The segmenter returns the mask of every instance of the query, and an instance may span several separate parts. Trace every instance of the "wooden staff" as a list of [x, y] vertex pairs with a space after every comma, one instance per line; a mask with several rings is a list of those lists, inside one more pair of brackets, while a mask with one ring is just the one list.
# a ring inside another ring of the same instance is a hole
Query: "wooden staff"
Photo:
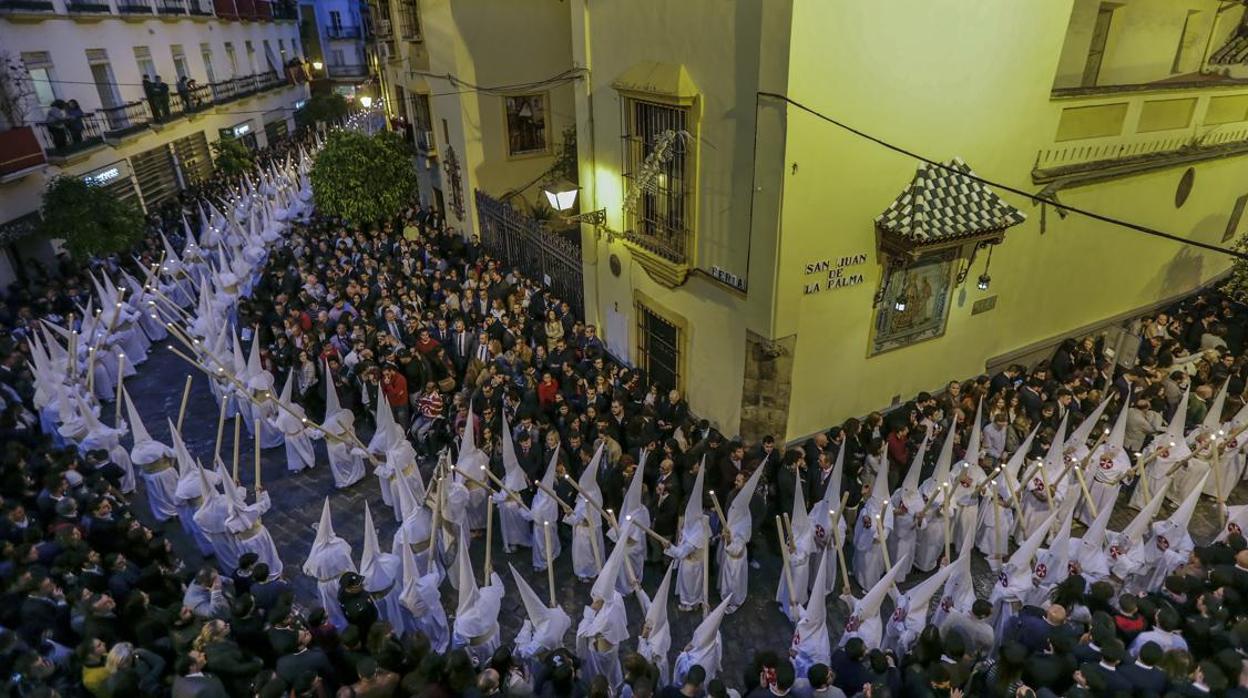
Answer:
[[844, 594], [851, 594], [851, 588], [847, 568], [847, 563], [843, 548], [844, 546], [844, 539], [839, 530], [839, 524], [834, 524], [832, 534], [834, 542], [835, 552], [839, 562], [840, 573]]
[[593, 555], [598, 572], [601, 573], [603, 569], [603, 563], [602, 552], [600, 548], [596, 533], [596, 527], [592, 526], [587, 519], [581, 525], [585, 526], [589, 531], [589, 538]]
[[947, 514], [943, 519], [944, 539], [944, 547], [946, 564], [952, 563], [951, 548], [951, 525], [950, 518]]
[[213, 462], [215, 463], [219, 455], [223, 434], [227, 401], [224, 397], [220, 402], [219, 414], [214, 447], [214, 453]]
[[727, 526], [727, 519], [716, 496], [716, 494], [713, 490], [709, 492], [714, 510], [721, 523], [721, 528]]
[[886, 514], [889, 506], [889, 502], [885, 501], [881, 509], [880, 513], [876, 515], [876, 536], [878, 544], [880, 544], [885, 563], [885, 570], [892, 569], [892, 564], [891, 557], [887, 545], [887, 541], [884, 536], [883, 527], [883, 518]]
[[78, 336], [78, 332], [74, 330], [73, 325], [75, 317], [73, 313], [70, 313], [67, 318], [68, 327], [70, 334], [68, 345], [67, 364], [67, 373], [70, 380], [76, 380], [76, 356]]
[[493, 532], [494, 510], [492, 498], [487, 496], [486, 501], [487, 513], [486, 520], [485, 550], [484, 565], [484, 578], [483, 585], [487, 587], [490, 583], [492, 568], [492, 546]]
[[531, 513], [531, 510], [524, 504], [520, 494], [516, 491], [509, 488], [495, 475], [487, 468], [482, 468], [485, 473], [501, 492], [507, 494], [509, 498], [515, 502], [520, 508]]
[[557, 607], [557, 601], [555, 589], [555, 581], [552, 556], [552, 545], [549, 521], [542, 521], [543, 536], [545, 542], [545, 546], [546, 569], [547, 573], [550, 602], [552, 608]]
[[565, 475], [565, 479], [581, 496], [601, 517], [609, 522], [614, 522], [614, 517], [608, 514], [596, 500], [589, 496], [580, 488], [578, 483], [569, 475]]
[[115, 403], [115, 424], [114, 428], [119, 430], [121, 425], [123, 384], [124, 380], [123, 375], [125, 354], [119, 351], [118, 354], [117, 381]]
[[1002, 558], [1001, 551], [1002, 547], [1001, 532], [1001, 509], [998, 495], [996, 491], [994, 482], [994, 488], [992, 501], [994, 506], [994, 531], [995, 555], [999, 562]]
[[[240, 437], [241, 417], [236, 415], [235, 419], [234, 428], [233, 454], [232, 467], [232, 476], [236, 484], [239, 480], [240, 448]], [[256, 431], [259, 434], [258, 424]]]
[[671, 547], [672, 544], [670, 540], [659, 534], [649, 527], [637, 520], [632, 515], [625, 515], [624, 520], [628, 523], [639, 528], [664, 548]]
[[534, 483], [537, 487], [548, 495], [555, 502], [559, 505], [566, 514], [572, 513], [573, 509], [560, 498], [554, 490], [547, 486], [539, 480], [534, 481]]
[[781, 516], [784, 527], [786, 538], [790, 540], [793, 547], [795, 548], [797, 544], [797, 540], [792, 527], [790, 518], [788, 512], [782, 512]]
[[86, 381], [86, 387], [88, 394], [93, 394], [94, 380], [94, 374], [90, 367], [93, 365], [96, 350], [94, 346], [89, 350], [89, 354], [87, 362]]
[[1075, 466], [1074, 471], [1077, 480], [1090, 512], [1094, 519], [1097, 515], [1097, 508], [1088, 487], [1081, 467]]
[[1003, 466], [999, 466], [994, 469], [979, 483], [974, 487], [974, 491], [982, 495], [984, 488], [990, 484], [996, 485], [995, 478], [1001, 471]]
[[181, 432], [188, 403], [190, 391], [192, 386], [193, 375], [188, 374], [186, 378], [184, 389], [179, 410], [177, 422], [176, 423], [178, 431]]
[[437, 537], [442, 527], [443, 476], [437, 475], [434, 483], [435, 489], [432, 518], [432, 524], [429, 541], [430, 551], [431, 555], [436, 554], [440, 555], [436, 546]]
[[[1041, 464], [1038, 470], [1043, 486], [1043, 493], [1049, 508], [1053, 508], [1053, 503], [1051, 487], [1048, 481], [1047, 477], [1045, 464]], [[1057, 482], [1061, 481], [1060, 476]], [[1063, 470], [1063, 477], [1065, 473]]]
[[[255, 487], [258, 493], [261, 486], [261, 448], [260, 429], [256, 428], [254, 435], [254, 479]], [[236, 424], [236, 439], [238, 434], [237, 427], [237, 421]]]
[[1214, 473], [1217, 498], [1220, 505], [1218, 508], [1220, 515], [1222, 528], [1225, 529], [1227, 525], [1227, 509], [1225, 505], [1225, 497], [1223, 492], [1222, 481], [1220, 470], [1220, 454], [1217, 444], [1217, 438], [1215, 434], [1212, 441], [1213, 452], [1212, 463], [1212, 468]]
[[704, 599], [703, 604], [703, 617], [709, 614], [710, 610], [709, 584], [710, 572], [710, 545], [711, 529], [709, 521], [709, 517], [703, 514], [703, 525], [705, 529], [705, 542], [702, 553], [703, 571], [703, 577], [702, 582]]
[[786, 538], [784, 526], [780, 515], [776, 515], [775, 522], [782, 555], [782, 561], [784, 568], [784, 574], [787, 585], [789, 601], [790, 606], [796, 605], [795, 594], [795, 586], [793, 578], [792, 562], [790, 551], [790, 543]]

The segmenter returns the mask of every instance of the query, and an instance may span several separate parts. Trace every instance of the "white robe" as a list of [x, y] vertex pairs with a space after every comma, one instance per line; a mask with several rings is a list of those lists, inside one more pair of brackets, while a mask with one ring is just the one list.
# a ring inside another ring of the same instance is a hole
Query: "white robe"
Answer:
[[278, 414], [278, 408], [269, 400], [259, 405], [251, 403], [253, 434], [255, 428], [259, 429], [261, 445], [262, 449], [271, 449], [283, 444], [283, 435], [274, 422]]
[[551, 560], [557, 560], [562, 551], [557, 526], [559, 512], [557, 503], [553, 500], [544, 491], [539, 491], [534, 497], [528, 510], [520, 510], [520, 515], [527, 520], [532, 522], [532, 564], [535, 571], [544, 571], [546, 567], [546, 536], [543, 522], [549, 522], [549, 537], [551, 546], [550, 555]]
[[[636, 585], [644, 585], [644, 572], [646, 549], [646, 533], [640, 528], [621, 518], [620, 525], [627, 530], [625, 560], [617, 577], [616, 588], [622, 595], [632, 593]], [[648, 511], [644, 507], [631, 513], [632, 520], [648, 527], [650, 526], [650, 516]], [[613, 529], [606, 534], [613, 540], [618, 540], [618, 533]]]
[[928, 480], [919, 488], [925, 499], [925, 505], [934, 498], [933, 504], [926, 509], [922, 525], [917, 528], [914, 561], [912, 567], [924, 572], [930, 572], [934, 570], [944, 552], [945, 530], [945, 518], [943, 509], [944, 497], [932, 480]]
[[294, 473], [315, 467], [315, 453], [311, 438], [306, 430], [300, 430], [293, 433], [284, 434], [284, 440], [288, 471]]
[[892, 528], [889, 524], [889, 516], [883, 520], [884, 531], [877, 537], [877, 522], [876, 516], [882, 507], [882, 502], [872, 499], [864, 503], [855, 526], [853, 543], [854, 547], [853, 559], [854, 577], [862, 589], [870, 589], [886, 573], [885, 550], [880, 541], [881, 536], [886, 542]]
[[438, 587], [440, 580], [438, 572], [434, 570], [407, 584], [401, 597], [401, 602], [406, 610], [410, 613], [415, 623], [415, 628], [424, 633], [429, 640], [433, 651], [440, 653], [446, 652], [450, 642], [450, 629], [447, 617], [442, 604]]
[[523, 515], [522, 506], [505, 493], [500, 492], [493, 495], [494, 500], [498, 505], [498, 513], [500, 529], [505, 549], [509, 550], [518, 547], [532, 547], [532, 530], [530, 525]]
[[598, 514], [585, 501], [583, 497], [579, 497], [572, 513], [564, 517], [564, 523], [572, 526], [572, 553], [573, 571], [580, 580], [590, 580], [598, 574], [601, 566], [605, 561], [605, 544]]
[[[340, 489], [348, 487], [363, 479], [366, 473], [365, 462], [365, 452], [359, 448], [331, 437], [326, 439], [330, 467], [336, 488]], [[343, 437], [343, 433], [336, 436]]]
[[179, 478], [177, 469], [172, 466], [172, 459], [168, 459], [169, 465], [159, 472], [149, 473], [143, 465], [138, 466], [153, 516], [158, 522], [164, 522], [179, 515], [176, 500], [176, 490]]
[[314, 552], [304, 566], [304, 572], [317, 580], [317, 589], [319, 601], [333, 625], [341, 631], [348, 625], [338, 600], [339, 580], [343, 573], [357, 570], [350, 556], [350, 547], [340, 539], [332, 544]]
[[709, 552], [709, 543], [705, 522], [704, 521], [685, 522], [681, 534], [680, 542], [667, 550], [665, 554], [679, 561], [677, 572], [677, 597], [681, 607], [693, 607], [710, 600], [705, 598], [703, 584], [705, 557]]
[[719, 573], [718, 588], [721, 599], [731, 598], [727, 610], [731, 611], [744, 604], [748, 594], [748, 569], [747, 540], [735, 536], [730, 544], [725, 545], [721, 539], [718, 552]]
[[613, 692], [617, 692], [623, 681], [623, 673], [619, 658], [619, 645], [629, 637], [627, 620], [623, 600], [618, 593], [612, 593], [610, 599], [605, 601], [602, 607], [596, 611], [590, 605], [584, 608], [583, 616], [577, 628], [576, 643], [577, 653], [582, 662], [580, 677], [588, 683], [599, 675], [604, 676]]
[[998, 499], [995, 506], [990, 499], [979, 506], [979, 519], [974, 548], [987, 558], [990, 569], [997, 570], [1010, 553], [1010, 539], [1015, 523], [1015, 509], [1008, 503], [1002, 505]]
[[235, 539], [226, 526], [226, 522], [229, 515], [228, 504], [223, 494], [214, 491], [206, 497], [194, 515], [195, 523], [208, 539], [214, 551], [218, 567], [226, 574], [232, 574], [236, 568], [239, 555]]
[[240, 555], [249, 552], [255, 553], [261, 562], [266, 563], [269, 567], [271, 575], [276, 576], [282, 573], [283, 565], [271, 536], [260, 517], [271, 508], [271, 500], [267, 491], [261, 490], [257, 496], [257, 501], [252, 504], [235, 504], [234, 514], [227, 519], [226, 524], [236, 541], [236, 547]]
[[903, 562], [896, 578], [898, 583], [906, 579], [913, 568], [920, 526], [916, 515], [922, 510], [923, 502], [919, 496], [906, 496], [905, 500], [906, 512], [901, 510], [901, 493], [894, 495], [893, 502], [894, 524], [888, 539], [890, 558], [894, 563]]
[[704, 669], [707, 682], [717, 678], [722, 668], [722, 635], [717, 631], [713, 642], [707, 648], [693, 648], [682, 651], [678, 656], [673, 669], [673, 685], [681, 686], [689, 670], [696, 665], [700, 666]]

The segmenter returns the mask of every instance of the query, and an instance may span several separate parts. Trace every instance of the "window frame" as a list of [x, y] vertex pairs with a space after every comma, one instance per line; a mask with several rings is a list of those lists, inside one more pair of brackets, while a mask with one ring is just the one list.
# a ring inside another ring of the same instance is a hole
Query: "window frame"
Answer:
[[685, 239], [683, 251], [672, 249], [660, 236], [640, 231], [638, 223], [641, 217], [637, 210], [623, 210], [626, 239], [657, 255], [666, 262], [691, 268], [696, 267], [700, 192], [699, 181], [699, 135], [701, 119], [701, 101], [697, 96], [683, 97], [618, 89], [621, 99], [621, 174], [623, 195], [626, 201], [634, 181], [635, 171], [643, 165], [645, 158], [641, 157], [635, 164], [631, 160], [630, 149], [634, 147], [636, 122], [636, 105], [641, 102], [663, 108], [683, 111], [684, 129], [692, 138], [685, 146], [682, 176], [686, 199], [683, 223]]
[[[546, 91], [514, 93], [502, 96], [503, 128], [505, 136], [505, 147], [508, 160], [520, 160], [548, 156], [552, 151], [552, 145], [551, 141], [552, 131], [550, 107], [551, 103], [550, 92]], [[512, 152], [512, 128], [510, 108], [510, 100], [522, 98], [536, 98], [540, 98], [543, 118], [542, 125], [543, 148], [539, 149]]]

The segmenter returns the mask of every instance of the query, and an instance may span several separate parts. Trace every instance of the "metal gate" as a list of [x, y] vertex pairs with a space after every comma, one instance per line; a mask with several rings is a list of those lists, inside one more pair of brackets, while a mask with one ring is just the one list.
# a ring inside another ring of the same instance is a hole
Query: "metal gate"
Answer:
[[490, 256], [501, 260], [508, 266], [516, 268], [522, 275], [540, 282], [560, 300], [568, 302], [577, 318], [584, 318], [584, 297], [583, 270], [580, 245], [545, 228], [541, 222], [478, 190], [475, 194], [483, 247]]

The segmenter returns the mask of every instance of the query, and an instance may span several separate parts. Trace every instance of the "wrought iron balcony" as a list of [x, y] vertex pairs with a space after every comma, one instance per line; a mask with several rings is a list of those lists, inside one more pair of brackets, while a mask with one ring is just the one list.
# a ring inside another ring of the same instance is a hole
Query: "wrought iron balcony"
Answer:
[[101, 2], [79, 1], [75, 0], [67, 3], [66, 8], [68, 13], [73, 14], [111, 14], [111, 8], [107, 2]]
[[0, 0], [0, 12], [13, 13], [54, 13], [55, 9], [54, 4], [49, 0]]
[[150, 14], [154, 11], [150, 0], [118, 0], [118, 11], [123, 14]]
[[330, 25], [326, 30], [327, 37], [331, 39], [358, 39], [362, 38], [362, 29], [358, 26], [340, 26]]
[[187, 4], [188, 0], [159, 0], [158, 12], [163, 15], [174, 15], [187, 14]]
[[147, 127], [152, 121], [150, 106], [146, 100], [141, 100], [118, 106], [101, 108], [98, 113], [104, 117], [104, 136], [114, 138], [134, 133]]
[[40, 135], [45, 145], [45, 152], [50, 157], [65, 157], [103, 143], [103, 131], [98, 114], [92, 113], [75, 118], [68, 118], [51, 122], [42, 122], [37, 125], [40, 131]]

